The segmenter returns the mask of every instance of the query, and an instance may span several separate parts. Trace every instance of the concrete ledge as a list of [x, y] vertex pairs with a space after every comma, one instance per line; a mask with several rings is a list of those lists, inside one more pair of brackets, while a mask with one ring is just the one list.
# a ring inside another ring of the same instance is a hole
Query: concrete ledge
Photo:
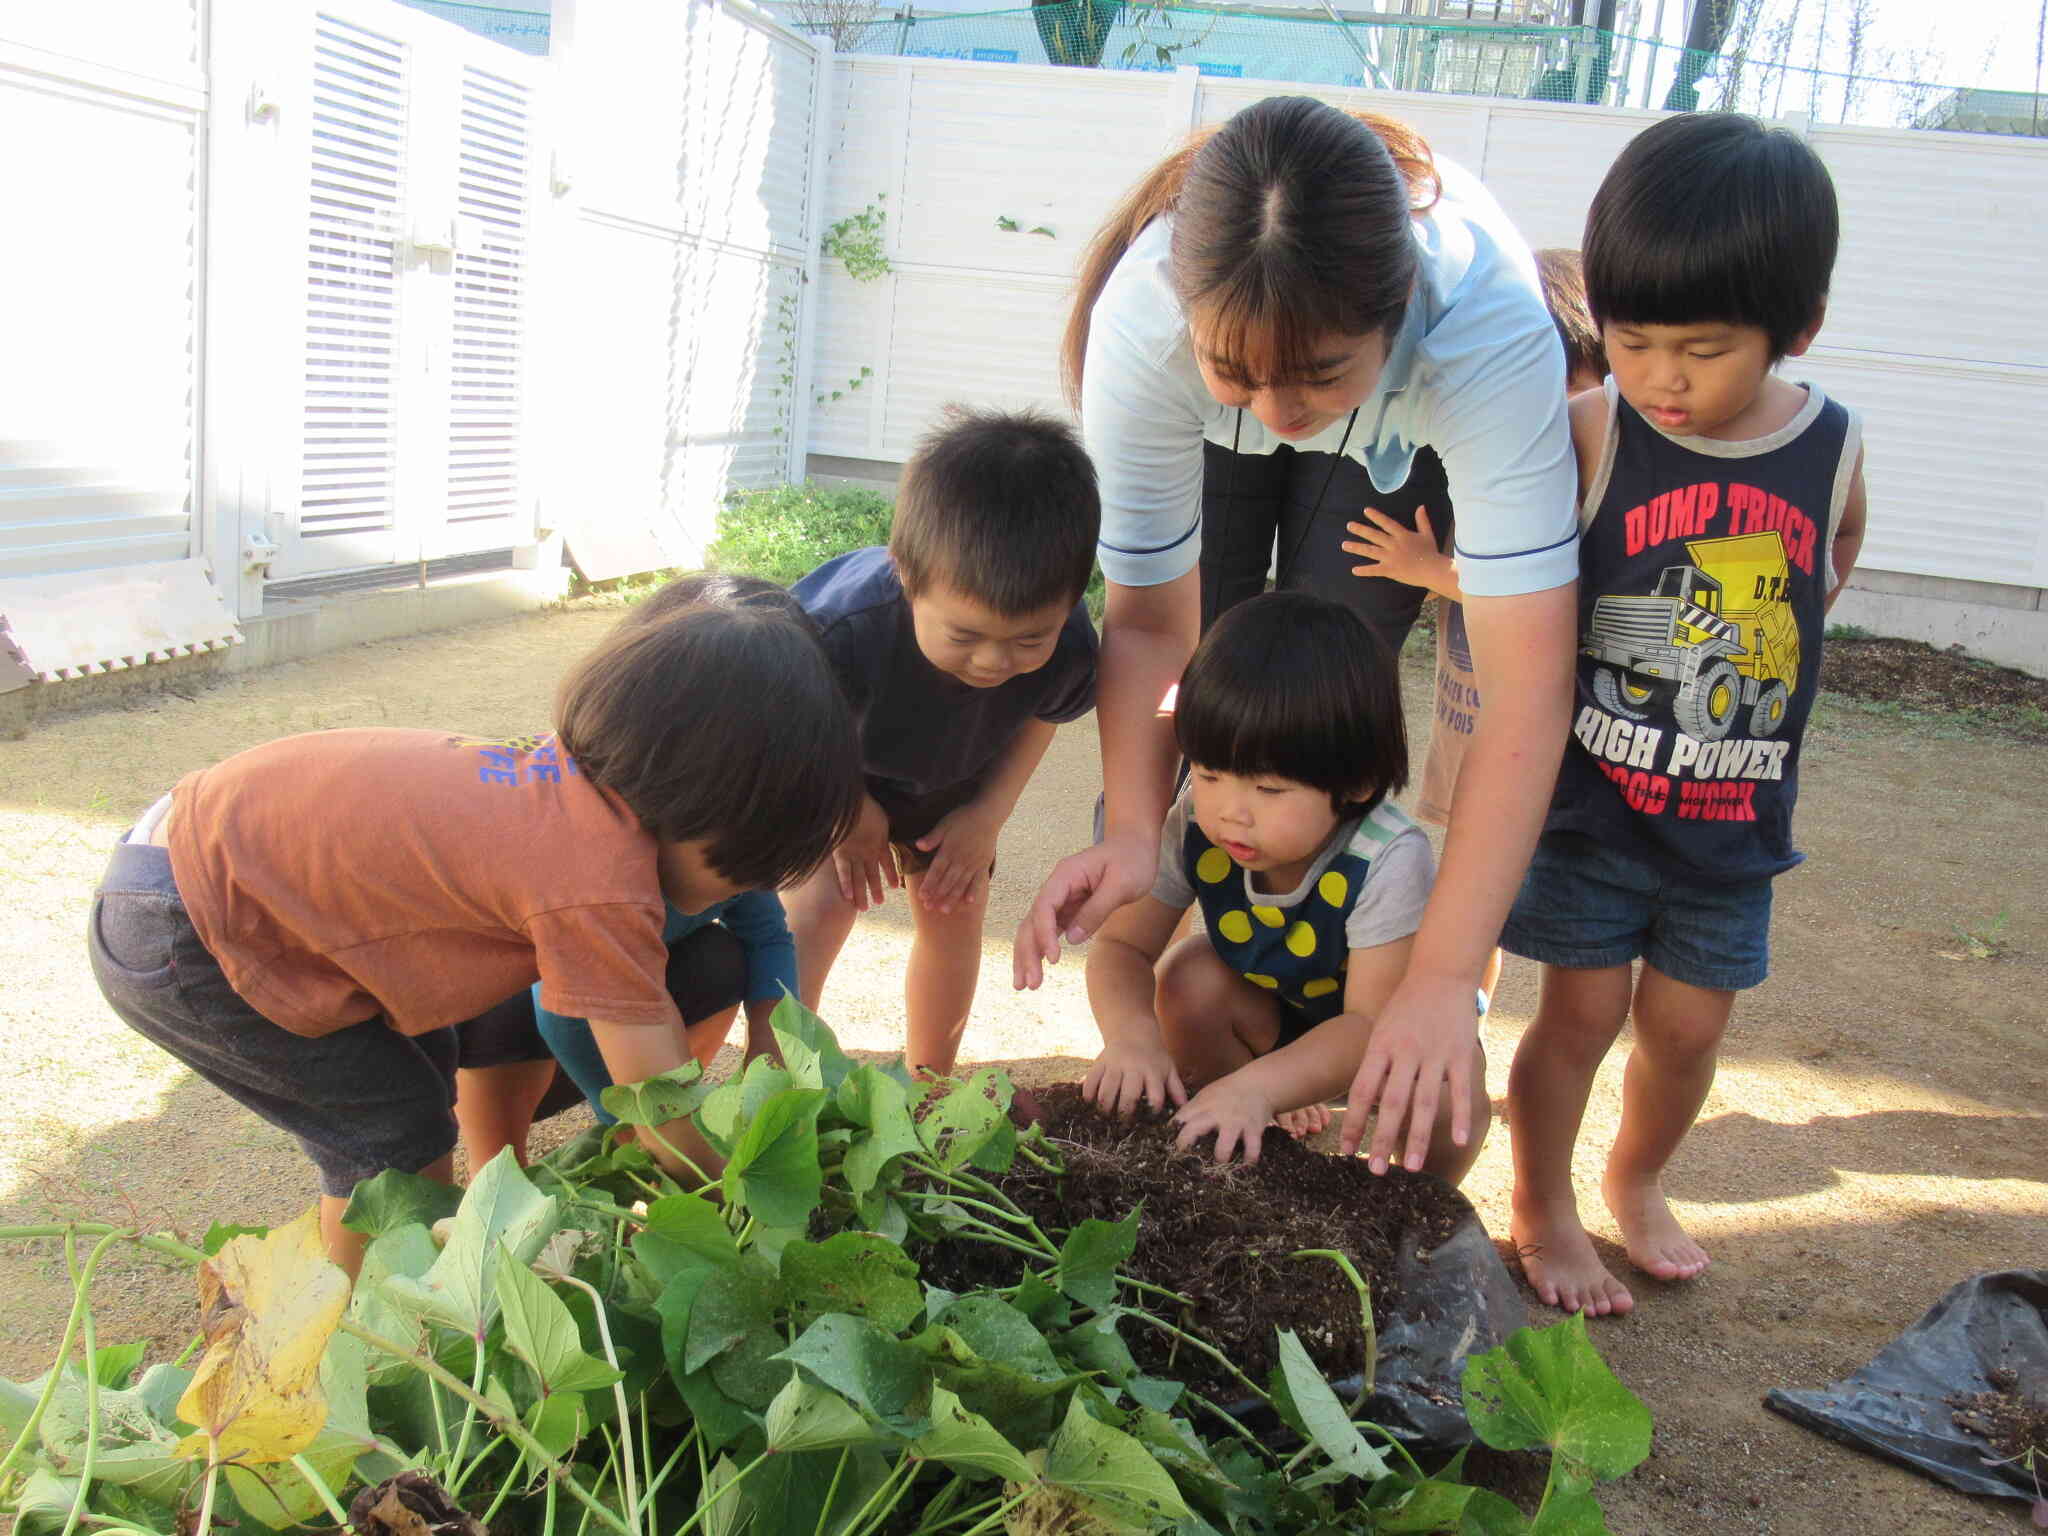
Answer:
[[426, 584], [295, 600], [269, 601], [262, 616], [242, 622], [245, 643], [234, 651], [228, 663], [231, 671], [262, 667], [372, 641], [449, 628], [533, 611], [563, 597], [569, 575], [565, 568], [541, 570], [510, 570], [444, 578]]
[[[2041, 606], [2039, 589], [1959, 582], [1857, 571], [1830, 613], [1829, 623], [1854, 625], [1881, 636], [1923, 641], [1940, 649], [1957, 647], [1974, 657], [2048, 678], [2048, 613]], [[1984, 589], [1997, 597], [1980, 596], [1973, 590], [1958, 598], [1944, 593], [1943, 588]], [[1900, 583], [1912, 584], [1905, 590], [1886, 590]]]
[[851, 485], [874, 490], [892, 497], [898, 488], [902, 467], [900, 462], [832, 455], [810, 454], [806, 460], [806, 477], [823, 485]]
[[263, 615], [241, 622], [245, 643], [225, 649], [54, 683], [36, 681], [0, 694], [0, 738], [21, 737], [40, 719], [118, 705], [155, 692], [193, 693], [207, 688], [227, 674], [303, 658], [375, 640], [456, 627], [535, 611], [564, 596], [569, 576], [566, 567], [515, 569], [441, 578], [426, 585], [340, 593], [317, 598], [270, 602]]

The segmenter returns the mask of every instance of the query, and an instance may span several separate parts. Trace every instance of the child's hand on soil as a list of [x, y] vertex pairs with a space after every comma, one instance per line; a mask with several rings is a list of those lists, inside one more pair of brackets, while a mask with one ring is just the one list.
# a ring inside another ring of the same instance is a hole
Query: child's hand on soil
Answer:
[[1169, 1053], [1160, 1045], [1117, 1044], [1106, 1046], [1082, 1083], [1083, 1099], [1127, 1119], [1144, 1103], [1161, 1112], [1172, 1106], [1187, 1105], [1188, 1095]]
[[946, 815], [931, 832], [916, 840], [917, 848], [935, 855], [922, 880], [919, 895], [926, 908], [948, 915], [958, 906], [976, 907], [985, 903], [991, 868], [1004, 819], [970, 803]]
[[1242, 1146], [1243, 1160], [1248, 1166], [1259, 1161], [1264, 1130], [1276, 1119], [1269, 1099], [1243, 1079], [1244, 1073], [1235, 1072], [1208, 1085], [1173, 1117], [1181, 1129], [1176, 1146], [1185, 1151], [1210, 1132], [1215, 1132], [1215, 1161], [1226, 1164]]
[[886, 886], [901, 886], [902, 882], [889, 844], [887, 814], [871, 796], [866, 796], [854, 831], [832, 852], [832, 860], [842, 898], [862, 912], [882, 905]]
[[1353, 575], [1385, 577], [1409, 585], [1435, 589], [1442, 568], [1450, 564], [1438, 549], [1436, 537], [1425, 508], [1417, 510], [1415, 529], [1411, 530], [1374, 508], [1365, 508], [1361, 514], [1365, 521], [1345, 524], [1354, 539], [1341, 542], [1340, 549], [1372, 562], [1353, 567]]
[[1311, 1104], [1297, 1109], [1279, 1112], [1274, 1118], [1276, 1124], [1295, 1140], [1302, 1140], [1320, 1133], [1330, 1124], [1331, 1116], [1327, 1107], [1321, 1104]]

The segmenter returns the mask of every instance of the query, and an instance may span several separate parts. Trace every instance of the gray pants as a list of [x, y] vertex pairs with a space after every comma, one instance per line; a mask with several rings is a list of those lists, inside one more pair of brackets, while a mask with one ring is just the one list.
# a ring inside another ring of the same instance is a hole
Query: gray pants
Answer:
[[269, 1021], [236, 993], [192, 927], [164, 848], [125, 841], [118, 846], [91, 909], [88, 942], [94, 976], [113, 1011], [129, 1025], [264, 1120], [292, 1134], [317, 1166], [324, 1194], [346, 1198], [357, 1182], [390, 1168], [416, 1173], [451, 1151], [458, 1136], [452, 1110], [459, 1042], [452, 1027], [406, 1037], [375, 1018], [318, 1038], [297, 1035]]

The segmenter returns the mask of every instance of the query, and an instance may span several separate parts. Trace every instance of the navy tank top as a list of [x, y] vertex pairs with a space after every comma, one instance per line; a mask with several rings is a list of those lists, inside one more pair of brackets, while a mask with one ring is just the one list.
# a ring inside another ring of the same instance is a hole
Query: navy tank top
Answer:
[[1806, 404], [1785, 427], [1767, 437], [1739, 442], [1666, 436], [1619, 397], [1612, 377], [1606, 383], [1611, 415], [1602, 464], [1583, 507], [1577, 691], [1572, 730], [1546, 825], [1635, 853], [1664, 871], [1716, 885], [1776, 876], [1801, 860], [1790, 839], [1801, 739], [1814, 699], [1820, 667], [1825, 596], [1834, 583], [1829, 550], [1860, 451], [1860, 426], [1854, 414], [1809, 385]]

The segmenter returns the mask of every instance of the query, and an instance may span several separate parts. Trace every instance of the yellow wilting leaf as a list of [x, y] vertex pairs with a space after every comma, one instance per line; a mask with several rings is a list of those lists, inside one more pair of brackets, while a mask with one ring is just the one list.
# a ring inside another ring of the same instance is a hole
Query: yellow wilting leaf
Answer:
[[214, 1458], [247, 1465], [285, 1461], [312, 1445], [328, 1413], [318, 1380], [323, 1353], [348, 1301], [348, 1278], [326, 1258], [317, 1211], [311, 1210], [261, 1239], [247, 1235], [234, 1239], [200, 1269], [200, 1298], [208, 1348], [193, 1379], [177, 1405], [177, 1414], [201, 1429], [180, 1443], [177, 1454], [190, 1459]]

